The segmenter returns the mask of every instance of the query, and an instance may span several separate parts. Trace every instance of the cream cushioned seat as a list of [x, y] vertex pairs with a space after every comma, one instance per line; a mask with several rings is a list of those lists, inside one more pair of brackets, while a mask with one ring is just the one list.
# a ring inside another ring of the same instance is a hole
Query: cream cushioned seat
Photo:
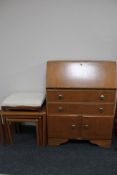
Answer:
[[12, 94], [5, 99], [2, 103], [2, 106], [16, 107], [20, 106], [18, 107], [22, 106], [37, 107], [41, 107], [45, 99], [45, 94], [43, 93], [27, 92], [18, 92], [20, 93], [16, 93]]

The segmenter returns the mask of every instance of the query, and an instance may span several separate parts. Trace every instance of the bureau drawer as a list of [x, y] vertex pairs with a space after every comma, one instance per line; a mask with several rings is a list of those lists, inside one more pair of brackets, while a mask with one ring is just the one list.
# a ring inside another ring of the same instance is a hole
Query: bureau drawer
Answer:
[[61, 102], [59, 101], [64, 102], [94, 102], [92, 101], [97, 102], [114, 102], [115, 100], [115, 94], [116, 94], [115, 90], [47, 90], [47, 101], [50, 102]]
[[57, 116], [51, 116], [47, 118], [48, 128], [48, 137], [59, 138], [79, 138], [77, 137], [81, 136], [81, 117], [76, 117], [78, 116], [73, 117]]
[[72, 114], [78, 114], [95, 115], [113, 115], [114, 109], [114, 104], [81, 104], [73, 103], [75, 104], [71, 103], [48, 103], [47, 106], [47, 114], [50, 115], [55, 115]]

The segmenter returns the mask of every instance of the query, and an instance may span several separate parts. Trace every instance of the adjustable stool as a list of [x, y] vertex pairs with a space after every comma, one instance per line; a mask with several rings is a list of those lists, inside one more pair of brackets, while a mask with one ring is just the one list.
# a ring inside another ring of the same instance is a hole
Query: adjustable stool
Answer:
[[9, 96], [4, 100], [1, 107], [2, 111], [2, 116], [4, 124], [4, 130], [6, 134], [6, 143], [11, 144], [13, 143], [13, 134], [12, 123], [21, 122], [31, 122], [35, 123], [36, 129], [36, 137], [37, 145], [45, 145], [46, 143], [46, 114], [44, 102], [45, 98], [45, 95], [41, 93], [35, 93], [29, 92], [31, 93], [16, 93]]

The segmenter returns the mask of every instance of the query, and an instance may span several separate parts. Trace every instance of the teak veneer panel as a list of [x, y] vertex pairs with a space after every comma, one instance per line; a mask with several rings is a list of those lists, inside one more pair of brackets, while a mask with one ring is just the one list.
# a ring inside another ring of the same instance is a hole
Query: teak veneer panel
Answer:
[[[110, 116], [103, 117], [95, 116], [76, 116], [65, 118], [68, 116], [60, 116], [62, 117], [56, 116], [51, 116], [49, 117], [48, 118], [48, 137], [53, 138], [51, 137], [56, 138], [56, 137], [64, 139], [76, 139], [74, 138], [80, 139], [82, 138], [86, 140], [93, 139], [103, 139], [107, 140], [108, 139], [110, 140], [112, 135], [113, 119], [115, 119]], [[54, 129], [54, 133], [53, 131]]]
[[[113, 103], [115, 99], [115, 97], [116, 91], [114, 90], [97, 90], [99, 91], [95, 90], [70, 90], [60, 89], [62, 90], [57, 89], [57, 90], [56, 90], [51, 89], [47, 90], [47, 98], [48, 102], [108, 102]], [[104, 96], [103, 97], [103, 98], [100, 97]]]
[[86, 88], [111, 89], [115, 89], [116, 87], [116, 83], [115, 79], [116, 73], [116, 65], [114, 61], [113, 62], [111, 61], [49, 61], [47, 64], [47, 79], [46, 84], [47, 88]]
[[82, 119], [82, 137], [85, 139], [103, 139], [108, 140], [106, 139], [111, 139], [112, 135], [113, 119], [115, 119], [110, 116], [101, 117], [97, 116], [84, 116]]
[[66, 119], [66, 116], [58, 117], [59, 116], [55, 116], [51, 117], [48, 117], [48, 127], [49, 125], [48, 132], [48, 137], [52, 137], [54, 138], [58, 137], [59, 138], [63, 138], [67, 139], [69, 138], [73, 139], [74, 137], [74, 139], [81, 136], [81, 117], [77, 117], [73, 116], [74, 117], [67, 117]]
[[80, 114], [95, 115], [95, 114], [98, 115], [113, 115], [114, 113], [114, 104], [93, 104], [95, 103], [89, 104], [90, 103], [86, 104], [85, 102], [85, 104], [69, 103], [48, 103], [47, 105], [47, 109], [48, 115], [55, 115], [72, 114]]

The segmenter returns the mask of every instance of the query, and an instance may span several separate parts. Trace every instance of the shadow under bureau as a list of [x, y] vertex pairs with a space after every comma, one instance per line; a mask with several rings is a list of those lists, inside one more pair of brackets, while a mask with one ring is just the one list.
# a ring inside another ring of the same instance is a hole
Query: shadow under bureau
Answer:
[[116, 63], [109, 61], [49, 61], [47, 64], [47, 80], [46, 84], [47, 92], [47, 119], [48, 141], [48, 145], [58, 145], [62, 143], [66, 142], [70, 139], [87, 140], [102, 147], [108, 147], [111, 145], [111, 141], [113, 126], [114, 117], [115, 109], [116, 87]]

